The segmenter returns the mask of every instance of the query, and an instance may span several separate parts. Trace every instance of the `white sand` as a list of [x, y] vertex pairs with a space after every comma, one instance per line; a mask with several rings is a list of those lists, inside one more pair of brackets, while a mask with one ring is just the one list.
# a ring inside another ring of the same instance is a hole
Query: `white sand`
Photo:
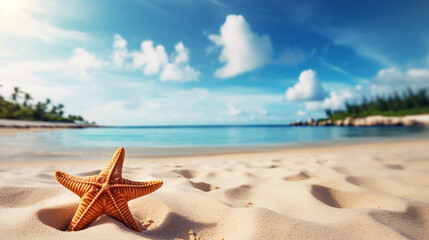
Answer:
[[10, 135], [14, 134], [31, 132], [50, 131], [54, 131], [64, 129], [68, 129], [66, 128], [22, 128], [4, 127], [0, 127], [0, 136], [3, 135]]
[[143, 222], [147, 229], [140, 233], [134, 232], [110, 217], [102, 216], [90, 224], [86, 229], [76, 232], [64, 232], [79, 204], [79, 198], [55, 181], [53, 174], [57, 170], [81, 176], [97, 174], [109, 160], [95, 161], [28, 163], [0, 163], [0, 239], [194, 239], [398, 239], [429, 239], [429, 139], [396, 142], [280, 151], [268, 153], [234, 154], [205, 157], [147, 160], [132, 160], [126, 158], [122, 177], [139, 181], [158, 179], [165, 181], [163, 187], [154, 193], [129, 202], [134, 217]]
[[34, 121], [22, 120], [4, 119], [0, 119], [0, 129], [3, 128], [75, 128], [96, 127], [100, 127], [100, 125], [88, 124], [75, 123], [65, 122], [42, 121]]

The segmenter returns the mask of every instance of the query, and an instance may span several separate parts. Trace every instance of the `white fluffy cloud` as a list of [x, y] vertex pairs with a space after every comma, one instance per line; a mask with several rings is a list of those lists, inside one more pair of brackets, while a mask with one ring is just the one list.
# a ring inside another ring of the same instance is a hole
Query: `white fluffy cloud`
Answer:
[[198, 79], [200, 72], [196, 70], [189, 65], [190, 53], [189, 49], [187, 49], [181, 41], [175, 47], [175, 52], [169, 58], [164, 46], [162, 45], [156, 45], [155, 47], [153, 42], [149, 40], [143, 41], [141, 44], [141, 49], [138, 51], [133, 51], [129, 54], [127, 47], [127, 41], [118, 34], [115, 34], [114, 39], [112, 59], [113, 63], [119, 68], [124, 66], [126, 59], [131, 59], [131, 63], [130, 67], [134, 70], [141, 69], [145, 76], [152, 76], [159, 75], [160, 81], [188, 82], [186, 81], [198, 81]]
[[309, 111], [314, 111], [328, 109], [343, 109], [344, 107], [345, 102], [352, 99], [357, 95], [354, 90], [350, 89], [351, 88], [348, 88], [344, 89], [335, 91], [331, 91], [329, 97], [326, 98], [322, 101], [310, 101], [306, 103], [306, 110]]
[[179, 42], [175, 47], [175, 52], [172, 56], [172, 59], [174, 63], [187, 63], [189, 60], [189, 56], [190, 52], [189, 49], [186, 48], [182, 42]]
[[219, 57], [220, 62], [226, 64], [221, 68], [216, 70], [215, 76], [221, 78], [226, 78], [233, 77], [237, 75], [260, 67], [270, 62], [273, 50], [272, 44], [269, 36], [265, 34], [263, 35], [253, 32], [248, 23], [242, 15], [228, 15], [225, 22], [220, 29], [220, 35], [209, 35], [209, 38], [216, 46], [221, 47], [221, 53]]
[[112, 60], [115, 65], [115, 66], [119, 67], [119, 68], [123, 66], [123, 63], [128, 56], [128, 51], [126, 45], [127, 47], [127, 41], [120, 36], [119, 34], [115, 34], [114, 37], [114, 41], [113, 48], [114, 50], [112, 56]]
[[414, 89], [429, 87], [429, 69], [421, 69], [413, 68], [406, 70], [408, 71], [403, 72], [396, 68], [386, 68], [379, 71], [376, 76], [373, 80], [371, 84], [371, 92], [374, 94], [386, 93], [394, 91], [394, 90], [401, 91], [407, 87], [410, 87]]
[[182, 66], [178, 64], [171, 63], [167, 63], [164, 68], [161, 74], [160, 79], [163, 81], [173, 81], [178, 82], [197, 81], [200, 73], [192, 68], [188, 65], [184, 65]]
[[132, 69], [141, 69], [147, 77], [148, 76], [154, 75], [159, 73], [160, 69], [168, 62], [168, 57], [166, 52], [164, 46], [158, 44], [155, 48], [152, 41], [148, 40], [141, 43], [141, 51], [134, 51], [131, 53], [132, 61]]
[[108, 65], [108, 63], [100, 59], [97, 59], [96, 56], [90, 53], [84, 49], [82, 48], [75, 48], [73, 52], [73, 56], [71, 57], [70, 62], [75, 68], [79, 70], [81, 74], [86, 75], [87, 71], [90, 69], [98, 69], [104, 66]]
[[326, 94], [321, 84], [321, 82], [316, 76], [316, 72], [310, 69], [302, 72], [299, 77], [299, 81], [292, 87], [288, 88], [285, 94], [286, 101], [312, 101], [319, 100], [323, 99]]
[[175, 52], [172, 56], [172, 62], [170, 62], [165, 65], [160, 77], [161, 81], [197, 81], [200, 73], [192, 68], [188, 65], [189, 57], [189, 49], [187, 49], [181, 41], [175, 47]]
[[429, 79], [429, 70], [427, 69], [410, 69], [405, 73], [409, 76], [415, 79], [415, 80], [426, 81]]
[[363, 96], [371, 97], [371, 96], [383, 94], [389, 94], [395, 91], [403, 92], [408, 87], [414, 89], [429, 88], [429, 69], [422, 69], [412, 68], [405, 71], [401, 71], [396, 68], [386, 68], [380, 70], [374, 78], [367, 84], [363, 86], [359, 85], [353, 88], [348, 88], [332, 91], [331, 91], [329, 96], [321, 101], [310, 101], [306, 103], [306, 107], [307, 111], [315, 111], [327, 109], [344, 109], [346, 102], [360, 101]]

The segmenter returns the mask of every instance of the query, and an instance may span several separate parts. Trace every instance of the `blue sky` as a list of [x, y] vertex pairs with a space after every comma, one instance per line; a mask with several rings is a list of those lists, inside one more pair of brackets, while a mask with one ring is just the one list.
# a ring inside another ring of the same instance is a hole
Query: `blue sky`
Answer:
[[429, 86], [429, 31], [427, 27], [429, 5], [427, 1], [316, 1], [222, 1], [218, 0], [150, 1], [98, 1], [0, 0], [0, 93], [9, 95], [13, 86], [18, 86], [39, 101], [48, 97], [56, 103], [65, 103], [67, 113], [81, 114], [87, 119], [102, 124], [125, 125], [228, 124], [279, 124], [311, 117], [324, 117], [324, 108], [342, 108], [345, 101], [357, 101], [364, 95], [384, 94], [407, 87], [420, 88]]

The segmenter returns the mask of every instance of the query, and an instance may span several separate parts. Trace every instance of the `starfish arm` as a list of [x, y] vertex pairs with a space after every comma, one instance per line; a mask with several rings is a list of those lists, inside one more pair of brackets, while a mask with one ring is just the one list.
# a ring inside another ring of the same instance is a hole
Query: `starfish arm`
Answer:
[[119, 188], [119, 191], [124, 194], [125, 197], [128, 201], [148, 194], [153, 192], [160, 188], [162, 186], [163, 182], [158, 180], [154, 181], [141, 182], [137, 182], [125, 179], [121, 179], [121, 180], [118, 184], [114, 184], [110, 186], [113, 188]]
[[99, 176], [105, 178], [107, 183], [110, 183], [110, 179], [120, 179], [122, 176], [122, 168], [124, 161], [125, 155], [125, 151], [123, 147], [120, 147], [115, 153], [105, 169], [100, 172]]
[[57, 181], [65, 187], [70, 190], [76, 194], [81, 198], [84, 194], [92, 189], [94, 185], [99, 185], [95, 182], [96, 176], [84, 177], [80, 177], [74, 176], [58, 171], [55, 172], [55, 177]]
[[105, 213], [110, 216], [114, 218], [129, 228], [130, 228], [136, 231], [141, 232], [141, 230], [136, 221], [132, 215], [128, 205], [127, 200], [122, 194], [114, 194], [109, 190], [107, 192], [109, 196], [108, 202], [111, 203], [105, 206]]
[[81, 230], [87, 226], [91, 222], [99, 216], [103, 214], [104, 205], [100, 199], [100, 195], [106, 191], [102, 190], [97, 193], [91, 192], [84, 195], [81, 199], [81, 201], [77, 210], [67, 229], [69, 231], [77, 231]]

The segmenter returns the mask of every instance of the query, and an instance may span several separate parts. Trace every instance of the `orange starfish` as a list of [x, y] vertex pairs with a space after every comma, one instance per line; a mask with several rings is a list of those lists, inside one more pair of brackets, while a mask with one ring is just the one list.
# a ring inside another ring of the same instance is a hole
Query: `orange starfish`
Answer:
[[80, 177], [74, 176], [58, 171], [55, 172], [55, 176], [58, 182], [82, 198], [77, 210], [67, 229], [69, 231], [75, 231], [82, 230], [92, 221], [102, 214], [106, 214], [114, 218], [133, 230], [140, 232], [141, 230], [137, 223], [133, 217], [128, 206], [128, 201], [145, 195], [155, 191], [161, 187], [163, 183], [162, 181], [136, 182], [122, 178], [122, 168], [125, 155], [125, 151], [122, 146], [116, 152], [106, 168], [97, 175], [86, 177]]

